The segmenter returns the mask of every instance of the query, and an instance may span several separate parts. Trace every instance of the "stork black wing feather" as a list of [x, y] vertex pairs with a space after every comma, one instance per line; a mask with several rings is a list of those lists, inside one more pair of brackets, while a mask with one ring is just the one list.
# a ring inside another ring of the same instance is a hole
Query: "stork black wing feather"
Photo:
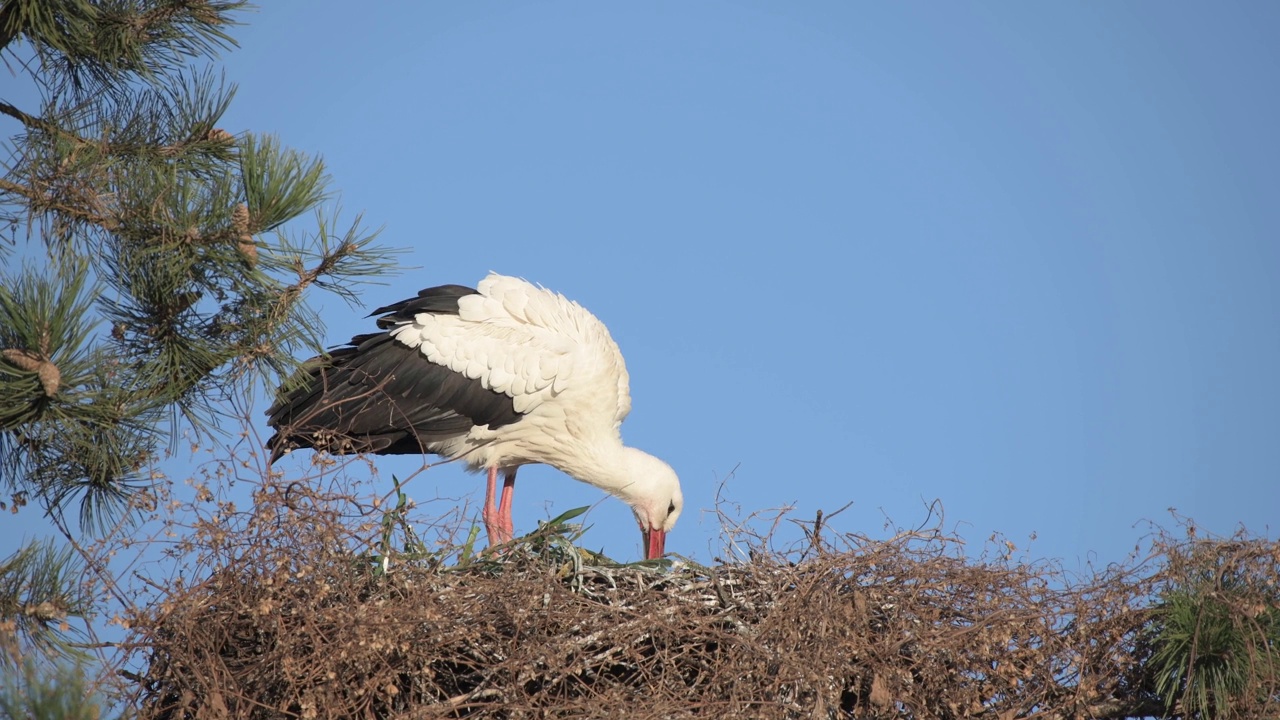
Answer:
[[458, 315], [458, 300], [463, 296], [478, 294], [475, 289], [459, 285], [444, 285], [421, 290], [416, 297], [400, 301], [377, 309], [367, 316], [384, 315], [377, 320], [378, 328], [386, 329], [401, 323], [411, 321], [416, 314], [421, 313]]

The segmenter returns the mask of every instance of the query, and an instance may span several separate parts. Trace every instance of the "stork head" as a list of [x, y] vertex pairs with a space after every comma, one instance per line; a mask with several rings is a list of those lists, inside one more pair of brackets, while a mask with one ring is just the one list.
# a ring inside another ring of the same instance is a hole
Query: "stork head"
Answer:
[[623, 463], [627, 481], [616, 493], [632, 507], [643, 537], [646, 560], [662, 557], [665, 551], [665, 536], [674, 526], [683, 508], [683, 498], [679, 481], [675, 472], [668, 464], [657, 458], [634, 448], [625, 448]]

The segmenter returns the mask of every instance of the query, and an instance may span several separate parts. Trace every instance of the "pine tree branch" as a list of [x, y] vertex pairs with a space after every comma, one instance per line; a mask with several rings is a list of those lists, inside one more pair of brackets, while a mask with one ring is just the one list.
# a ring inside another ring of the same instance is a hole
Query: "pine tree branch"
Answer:
[[84, 139], [73, 133], [69, 132], [53, 123], [27, 113], [7, 102], [0, 101], [0, 113], [13, 117], [23, 123], [26, 127], [40, 130], [81, 143], [87, 143]]
[[8, 0], [0, 9], [0, 51], [2, 51], [19, 35], [19, 29], [15, 20], [17, 11], [18, 0]]
[[[52, 655], [75, 653], [66, 643], [80, 633], [64, 631], [63, 624], [67, 618], [84, 618], [91, 613], [91, 600], [79, 583], [80, 565], [71, 551], [57, 548], [49, 541], [27, 543], [15, 553], [0, 560], [0, 624], [5, 625], [0, 635], [0, 649], [4, 648], [5, 633], [31, 647]], [[6, 652], [0, 652], [0, 668], [12, 664], [13, 658]]]
[[202, 137], [198, 137], [167, 145], [140, 145], [136, 143], [124, 143], [89, 140], [52, 122], [29, 114], [9, 103], [0, 100], [0, 113], [14, 118], [28, 128], [42, 131], [81, 146], [99, 144], [104, 154], [122, 156], [138, 156], [144, 154], [169, 158], [178, 156], [198, 145], [211, 143], [226, 147], [234, 144], [234, 136], [224, 130], [217, 128], [211, 130]]
[[92, 212], [81, 207], [77, 207], [55, 201], [52, 197], [33, 188], [1, 178], [0, 179], [0, 192], [8, 192], [25, 198], [31, 205], [32, 210], [38, 213], [49, 212], [55, 212], [62, 213], [76, 219], [99, 227], [110, 232], [118, 230], [120, 226], [119, 221], [113, 217]]

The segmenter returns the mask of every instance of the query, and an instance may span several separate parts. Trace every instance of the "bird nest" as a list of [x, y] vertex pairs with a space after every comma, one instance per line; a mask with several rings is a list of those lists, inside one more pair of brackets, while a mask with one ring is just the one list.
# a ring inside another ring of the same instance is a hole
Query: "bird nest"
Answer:
[[[497, 552], [476, 553], [470, 541], [429, 551], [412, 541], [398, 554], [353, 552], [340, 512], [316, 502], [277, 497], [258, 506], [245, 528], [209, 533], [208, 576], [194, 585], [175, 584], [163, 599], [130, 620], [146, 668], [135, 676], [141, 718], [560, 718], [579, 717], [926, 718], [1121, 717], [1163, 713], [1141, 668], [1148, 655], [1149, 604], [1158, 579], [1135, 563], [1072, 580], [1050, 565], [968, 558], [957, 540], [936, 532], [905, 532], [880, 542], [852, 535], [823, 535], [816, 521], [802, 544], [780, 551], [753, 540], [745, 558], [708, 567], [689, 562], [616, 563], [577, 547], [573, 517], [562, 516]], [[1275, 544], [1259, 543], [1251, 552], [1275, 554]]]

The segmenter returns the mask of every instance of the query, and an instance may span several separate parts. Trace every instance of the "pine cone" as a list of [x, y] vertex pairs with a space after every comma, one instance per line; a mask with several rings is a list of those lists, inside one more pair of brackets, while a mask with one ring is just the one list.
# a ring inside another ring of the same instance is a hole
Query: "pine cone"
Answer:
[[47, 397], [52, 397], [56, 395], [60, 387], [61, 375], [56, 365], [41, 355], [24, 349], [5, 349], [0, 354], [8, 361], [21, 369], [36, 373]]

